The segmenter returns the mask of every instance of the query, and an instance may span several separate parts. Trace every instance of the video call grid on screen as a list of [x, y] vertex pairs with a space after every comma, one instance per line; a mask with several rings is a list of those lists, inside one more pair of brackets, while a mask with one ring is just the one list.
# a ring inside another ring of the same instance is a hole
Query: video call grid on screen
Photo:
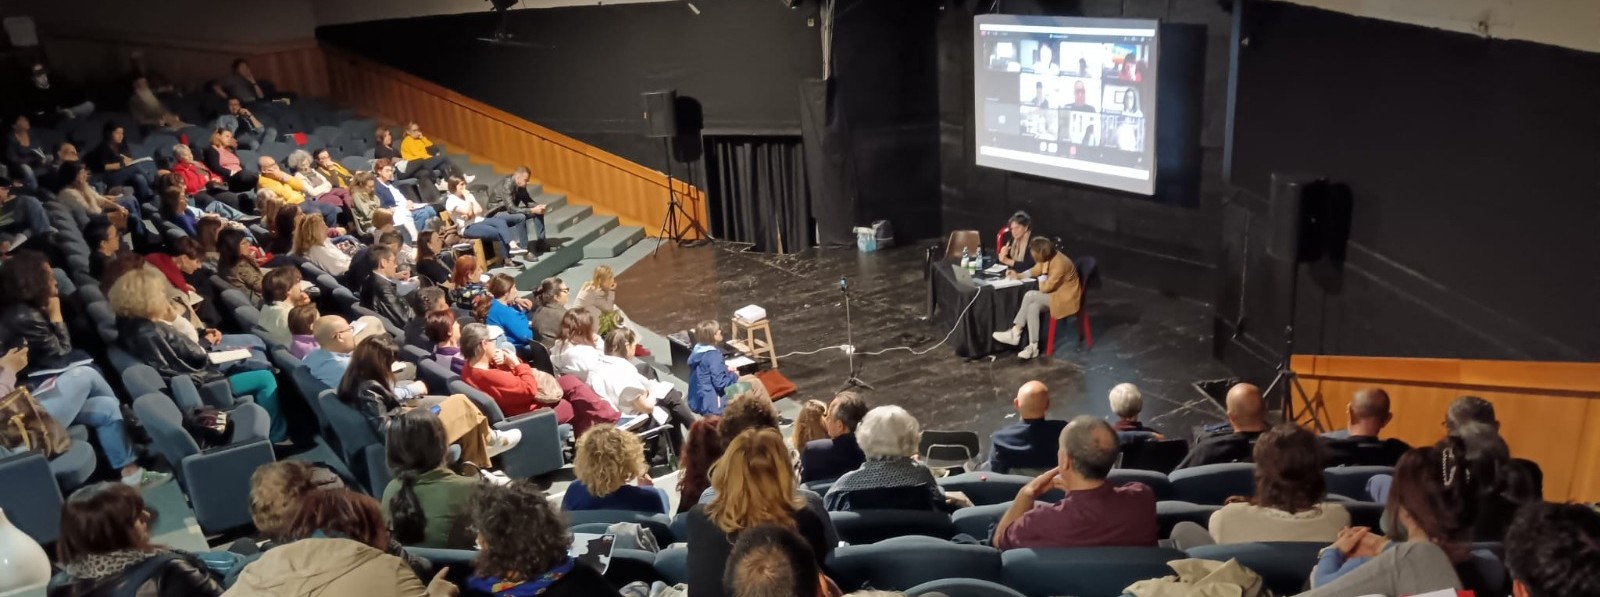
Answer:
[[1149, 195], [1154, 194], [1155, 160], [1157, 21], [1145, 20], [980, 15], [975, 22], [975, 109], [981, 120], [975, 131], [978, 165]]

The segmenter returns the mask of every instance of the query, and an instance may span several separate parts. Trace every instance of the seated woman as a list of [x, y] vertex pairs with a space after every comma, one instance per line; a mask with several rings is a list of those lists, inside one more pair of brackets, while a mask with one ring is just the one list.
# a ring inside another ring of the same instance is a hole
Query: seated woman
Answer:
[[325, 148], [320, 148], [312, 152], [313, 163], [312, 167], [316, 172], [329, 181], [334, 188], [350, 190], [354, 185], [354, 174], [333, 158], [330, 151]]
[[256, 404], [266, 410], [271, 419], [271, 439], [275, 444], [288, 441], [288, 428], [279, 404], [277, 383], [272, 371], [256, 369], [226, 374], [220, 365], [211, 362], [209, 351], [199, 343], [191, 340], [166, 323], [172, 316], [172, 303], [167, 299], [163, 289], [168, 283], [161, 274], [151, 269], [139, 269], [126, 273], [115, 282], [107, 293], [108, 301], [117, 318], [118, 342], [124, 349], [155, 369], [165, 378], [183, 375], [190, 376], [199, 385], [226, 378], [233, 393], [252, 395]]
[[688, 435], [680, 448], [680, 474], [678, 483], [679, 503], [675, 514], [681, 514], [689, 511], [693, 506], [701, 501], [702, 495], [710, 485], [710, 471], [723, 454], [724, 441], [720, 433], [721, 416], [713, 415], [698, 419], [691, 427]]
[[194, 236], [194, 221], [206, 214], [216, 214], [230, 221], [238, 221], [244, 218], [244, 214], [226, 203], [207, 196], [198, 208], [190, 199], [181, 176], [171, 173], [159, 176], [156, 183], [162, 217]]
[[558, 277], [551, 277], [543, 280], [535, 291], [533, 301], [535, 305], [532, 320], [533, 329], [538, 332], [540, 342], [547, 347], [553, 346], [560, 332], [561, 322], [568, 310], [566, 306], [570, 293], [567, 284]]
[[[434, 180], [444, 180], [453, 176], [463, 176], [462, 171], [425, 136], [415, 121], [407, 123], [399, 150], [401, 159], [407, 160], [421, 168], [432, 172]], [[467, 175], [463, 182], [472, 182], [473, 177]]]
[[[375, 131], [374, 143], [374, 172], [380, 172], [386, 165], [392, 172], [390, 180], [413, 179], [417, 181], [417, 192], [423, 204], [438, 203], [440, 190], [437, 183], [443, 179], [437, 178], [433, 170], [424, 166], [422, 162], [405, 160], [394, 144], [392, 133], [386, 126], [378, 126]], [[380, 173], [379, 179], [385, 183], [384, 176]], [[403, 163], [404, 169], [398, 166]]]
[[[612, 330], [625, 324], [627, 320], [625, 315], [615, 302], [617, 284], [611, 267], [602, 264], [597, 266], [590, 281], [586, 282], [580, 289], [574, 307], [588, 309], [594, 312], [599, 322], [598, 332], [603, 336]], [[644, 357], [649, 355], [648, 351], [641, 350], [636, 356]]]
[[153, 185], [156, 169], [151, 161], [136, 162], [126, 141], [124, 128], [114, 122], [108, 122], [105, 126], [101, 143], [84, 156], [84, 162], [91, 170], [100, 175], [100, 179], [107, 187], [128, 186], [141, 201], [153, 200]]
[[1247, 500], [1230, 503], [1212, 514], [1207, 528], [1188, 521], [1180, 522], [1170, 534], [1176, 548], [1184, 550], [1197, 545], [1276, 541], [1302, 541], [1333, 542], [1350, 523], [1350, 515], [1341, 504], [1328, 502], [1323, 471], [1326, 464], [1322, 445], [1317, 435], [1292, 423], [1284, 423], [1274, 427], [1259, 437], [1254, 447], [1255, 477], [1255, 494]]
[[920, 426], [916, 419], [899, 406], [878, 406], [869, 411], [859, 424], [856, 435], [866, 459], [861, 467], [838, 478], [823, 497], [828, 511], [854, 511], [878, 509], [939, 510], [946, 508], [947, 499], [930, 471], [915, 459], [919, 448]]
[[429, 311], [425, 316], [424, 333], [433, 344], [432, 355], [436, 362], [457, 374], [461, 374], [466, 362], [460, 350], [461, 327], [456, 313], [449, 309]]
[[79, 360], [91, 358], [86, 352], [75, 351], [62, 311], [55, 274], [43, 254], [28, 249], [12, 252], [4, 267], [0, 267], [0, 287], [8, 290], [0, 295], [0, 336], [17, 342], [28, 349], [28, 358], [33, 368], [41, 370], [63, 368]]
[[304, 359], [307, 354], [319, 347], [313, 333], [314, 322], [322, 316], [315, 304], [307, 304], [296, 306], [290, 310], [287, 320], [288, 328], [291, 335], [291, 340], [288, 348], [291, 355], [298, 359]]
[[521, 223], [513, 225], [499, 214], [487, 216], [483, 206], [467, 187], [467, 181], [459, 176], [452, 176], [446, 180], [447, 190], [446, 208], [455, 219], [463, 237], [499, 242], [499, 254], [509, 262], [513, 255], [523, 253], [528, 240], [526, 226]]
[[[651, 415], [656, 424], [672, 423], [674, 437], [682, 436], [678, 428], [688, 428], [698, 418], [688, 406], [681, 392], [668, 383], [646, 377], [627, 355], [632, 355], [638, 343], [636, 334], [628, 328], [617, 328], [605, 337], [606, 353], [593, 361], [585, 379], [594, 390], [625, 415]], [[660, 414], [655, 413], [659, 406]]]
[[828, 404], [818, 400], [809, 400], [804, 403], [801, 410], [794, 420], [789, 439], [792, 457], [798, 461], [807, 444], [814, 440], [831, 439], [825, 421]]
[[208, 169], [225, 179], [229, 190], [237, 193], [255, 190], [259, 180], [258, 176], [245, 168], [237, 154], [237, 142], [231, 130], [216, 127], [211, 134], [209, 145], [204, 152], [204, 162]]
[[504, 333], [506, 339], [522, 353], [531, 344], [535, 343], [531, 326], [527, 314], [532, 305], [531, 301], [519, 297], [514, 278], [505, 274], [495, 274], [486, 286], [490, 300], [485, 301], [481, 300], [474, 307], [474, 316], [485, 324], [500, 327]]
[[470, 499], [468, 508], [472, 528], [477, 530], [476, 543], [479, 549], [465, 594], [471, 597], [620, 597], [617, 589], [598, 572], [568, 555], [572, 540], [566, 522], [544, 493], [531, 481], [517, 480], [507, 484], [480, 483]]
[[457, 308], [471, 310], [481, 296], [487, 297], [486, 285], [481, 281], [483, 273], [474, 255], [459, 255], [454, 260], [454, 264], [449, 279], [449, 287], [448, 296], [451, 304]]
[[740, 376], [736, 369], [727, 365], [718, 346], [724, 341], [718, 322], [709, 320], [697, 324], [690, 334], [694, 344], [688, 362], [690, 369], [688, 384], [689, 404], [692, 411], [703, 415], [712, 414], [721, 414], [730, 398], [743, 394], [751, 394], [771, 400], [762, 382], [752, 375]]
[[1008, 221], [1010, 239], [1002, 248], [997, 257], [999, 263], [1007, 266], [1012, 272], [1027, 272], [1036, 264], [1029, 246], [1033, 238], [1031, 234], [1031, 219], [1026, 212], [1018, 211]]
[[1147, 432], [1155, 434], [1155, 439], [1164, 439], [1163, 435], [1139, 421], [1139, 417], [1142, 411], [1142, 396], [1138, 387], [1131, 383], [1122, 383], [1113, 387], [1108, 394], [1108, 398], [1112, 412], [1117, 418], [1112, 427], [1121, 435], [1125, 432]]
[[226, 179], [195, 158], [189, 146], [180, 143], [172, 147], [175, 159], [170, 171], [182, 179], [186, 193], [199, 199], [202, 204], [209, 205], [209, 201], [220, 201], [242, 213], [254, 212], [254, 200], [229, 190]]
[[386, 437], [387, 462], [391, 479], [382, 492], [383, 513], [395, 540], [404, 545], [449, 549], [473, 549], [473, 540], [463, 510], [476, 482], [475, 477], [459, 475], [448, 468], [448, 446], [443, 425], [437, 416], [425, 410], [414, 409], [390, 420]]
[[391, 419], [414, 409], [434, 410], [444, 425], [448, 442], [462, 446], [462, 459], [484, 470], [490, 467], [492, 457], [513, 447], [521, 440], [520, 430], [503, 431], [491, 429], [485, 416], [466, 396], [457, 394], [446, 397], [436, 396], [422, 396], [403, 402], [396, 396], [394, 371], [390, 366], [397, 361], [397, 349], [393, 339], [385, 334], [376, 334], [361, 341], [351, 355], [346, 371], [337, 388], [338, 399], [362, 413], [376, 433], [384, 435]]
[[[222, 334], [215, 326], [220, 324], [222, 318], [212, 307], [220, 302], [205, 276], [199, 276], [202, 256], [197, 242], [190, 238], [179, 238], [168, 243], [164, 252], [148, 254], [145, 258], [145, 269], [155, 269], [169, 284], [163, 289], [171, 302], [172, 316], [165, 322], [172, 325], [187, 338], [211, 350], [248, 349], [252, 354], [248, 360], [230, 362], [222, 365], [223, 373], [232, 373], [239, 370], [272, 368], [266, 354], [266, 343], [259, 337], [249, 334]], [[115, 283], [109, 274], [102, 281], [102, 285]], [[192, 282], [205, 282], [206, 288], [193, 287]], [[191, 303], [196, 296], [202, 299], [198, 304]]]
[[290, 312], [295, 308], [311, 304], [311, 297], [305, 293], [302, 287], [302, 276], [297, 267], [284, 266], [270, 270], [263, 279], [263, 305], [256, 325], [265, 339], [275, 345], [288, 346], [293, 340], [288, 321]]
[[1008, 280], [1023, 277], [1041, 278], [1038, 289], [1028, 291], [1010, 329], [992, 334], [996, 341], [1015, 346], [1023, 341], [1022, 333], [1026, 324], [1028, 345], [1017, 354], [1020, 359], [1029, 359], [1040, 355], [1038, 344], [1042, 341], [1040, 315], [1047, 313], [1052, 320], [1050, 323], [1076, 314], [1080, 308], [1081, 284], [1072, 261], [1057, 251], [1051, 239], [1035, 237], [1030, 242], [1030, 254], [1037, 264], [1024, 274], [1013, 271], [1006, 272]]
[[544, 408], [554, 409], [559, 423], [572, 425], [574, 433], [581, 434], [591, 426], [604, 423], [615, 423], [620, 417], [616, 410], [575, 377], [564, 375], [559, 378], [520, 361], [513, 352], [497, 348], [486, 325], [473, 323], [461, 327], [461, 352], [466, 362], [461, 372], [462, 380], [490, 396], [508, 417]]
[[388, 552], [391, 542], [378, 502], [371, 497], [343, 488], [312, 491], [303, 495], [286, 532], [289, 541], [265, 552], [243, 568], [229, 593], [240, 595], [348, 595], [377, 594], [400, 597], [454, 597], [458, 590], [440, 573], [425, 587], [411, 566], [403, 559]]
[[98, 483], [75, 490], [61, 507], [60, 535], [56, 545], [57, 560], [62, 570], [49, 583], [48, 594], [54, 597], [85, 595], [136, 595], [217, 597], [224, 592], [217, 578], [200, 558], [194, 554], [150, 543], [152, 515], [138, 489], [119, 483]]
[[[1461, 587], [1479, 594], [1504, 594], [1503, 587], [1490, 586], [1483, 571], [1499, 568], [1501, 564], [1491, 556], [1477, 555], [1472, 550], [1472, 537], [1478, 482], [1470, 472], [1464, 443], [1458, 438], [1447, 437], [1434, 445], [1415, 448], [1406, 453], [1397, 464], [1388, 501], [1405, 532], [1406, 541], [1389, 540], [1362, 527], [1344, 529], [1330, 547], [1322, 550], [1311, 577], [1312, 590], [1304, 595], [1323, 596], [1383, 594], [1399, 594], [1403, 591], [1392, 584], [1398, 576], [1396, 572], [1433, 559], [1444, 559], [1453, 567]], [[1445, 558], [1437, 558], [1441, 549]]]
[[649, 475], [642, 442], [631, 432], [622, 430], [610, 425], [598, 425], [587, 430], [577, 439], [574, 469], [576, 479], [567, 489], [562, 502], [562, 509], [566, 511], [599, 510], [624, 510], [655, 514], [670, 514], [670, 498], [664, 490], [655, 487]]
[[28, 189], [39, 189], [38, 176], [46, 173], [49, 161], [45, 148], [39, 139], [31, 135], [31, 124], [26, 114], [19, 114], [15, 117], [10, 135], [6, 136], [5, 162], [17, 175]]
[[253, 305], [259, 307], [263, 304], [261, 283], [264, 275], [257, 262], [255, 255], [256, 248], [243, 231], [231, 228], [220, 231], [217, 238], [217, 273], [228, 283], [244, 292], [251, 301]]
[[309, 214], [303, 214], [297, 217], [292, 237], [293, 241], [290, 254], [294, 257], [310, 262], [333, 276], [343, 276], [352, 263], [350, 253], [358, 246], [358, 241], [348, 236], [333, 237], [330, 233], [339, 231], [329, 229], [321, 217]]
[[436, 284], [443, 284], [449, 281], [452, 271], [440, 258], [440, 253], [443, 249], [443, 240], [441, 235], [432, 230], [419, 232], [416, 250], [415, 272]]
[[587, 382], [592, 372], [601, 368], [600, 360], [605, 354], [603, 341], [598, 333], [595, 313], [584, 309], [572, 309], [563, 316], [559, 332], [551, 350], [552, 363], [559, 373], [572, 375]]
[[780, 431], [769, 428], [745, 430], [733, 439], [723, 456], [711, 469], [711, 488], [716, 493], [710, 502], [694, 505], [687, 515], [688, 541], [689, 597], [708, 597], [729, 594], [730, 588], [723, 585], [724, 574], [734, 537], [741, 531], [761, 524], [773, 524], [797, 531], [809, 544], [817, 561], [824, 562], [832, 550], [827, 538], [828, 520], [805, 506], [805, 500], [792, 492], [797, 482]]
[[137, 201], [123, 201], [133, 205], [125, 206], [114, 199], [100, 194], [90, 182], [88, 169], [80, 162], [68, 162], [61, 165], [60, 178], [64, 184], [57, 192], [57, 200], [83, 216], [81, 221], [102, 217], [110, 221], [121, 229], [126, 229], [129, 221], [138, 219], [134, 211], [137, 207]]
[[[354, 174], [352, 178], [350, 197], [351, 215], [353, 219], [352, 226], [354, 234], [369, 238], [375, 237], [374, 214], [381, 208], [381, 203], [376, 193], [376, 177], [371, 171], [362, 171]], [[390, 217], [392, 223], [392, 213]]]
[[349, 206], [349, 195], [348, 190], [337, 186], [313, 166], [312, 155], [303, 150], [295, 150], [284, 160], [291, 173], [304, 185], [306, 197], [320, 203], [337, 207], [342, 211]]

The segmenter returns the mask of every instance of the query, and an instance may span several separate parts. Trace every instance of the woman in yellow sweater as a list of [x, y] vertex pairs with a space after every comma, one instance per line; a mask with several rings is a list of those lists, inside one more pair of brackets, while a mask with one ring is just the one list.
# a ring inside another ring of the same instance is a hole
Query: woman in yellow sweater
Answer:
[[400, 146], [400, 158], [408, 161], [407, 170], [415, 172], [420, 168], [433, 172], [433, 179], [443, 184], [450, 176], [462, 176], [470, 184], [475, 177], [467, 176], [452, 162], [439, 151], [429, 139], [425, 137], [416, 122], [408, 122]]

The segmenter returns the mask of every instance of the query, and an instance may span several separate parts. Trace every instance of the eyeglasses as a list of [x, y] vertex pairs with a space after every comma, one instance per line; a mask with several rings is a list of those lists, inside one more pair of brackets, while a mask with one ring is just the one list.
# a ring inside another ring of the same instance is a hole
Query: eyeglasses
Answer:
[[335, 333], [335, 335], [342, 335], [348, 333], [352, 333], [354, 330], [353, 326], [348, 326]]

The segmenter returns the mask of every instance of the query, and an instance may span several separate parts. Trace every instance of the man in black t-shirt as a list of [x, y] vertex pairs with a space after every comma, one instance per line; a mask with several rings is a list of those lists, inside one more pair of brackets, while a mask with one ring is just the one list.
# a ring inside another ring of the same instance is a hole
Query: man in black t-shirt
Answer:
[[1389, 396], [1384, 390], [1377, 388], [1369, 388], [1356, 391], [1348, 408], [1348, 425], [1346, 429], [1329, 432], [1322, 437], [1329, 451], [1328, 466], [1394, 466], [1410, 446], [1401, 440], [1379, 438], [1381, 431], [1392, 419]]
[[1226, 397], [1227, 416], [1230, 424], [1229, 430], [1204, 437], [1197, 442], [1177, 468], [1184, 468], [1212, 464], [1253, 461], [1253, 447], [1257, 438], [1269, 428], [1265, 421], [1266, 408], [1258, 387], [1247, 383], [1241, 383], [1232, 387]]

